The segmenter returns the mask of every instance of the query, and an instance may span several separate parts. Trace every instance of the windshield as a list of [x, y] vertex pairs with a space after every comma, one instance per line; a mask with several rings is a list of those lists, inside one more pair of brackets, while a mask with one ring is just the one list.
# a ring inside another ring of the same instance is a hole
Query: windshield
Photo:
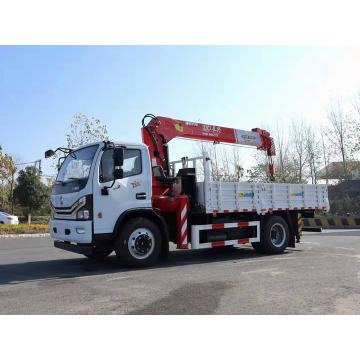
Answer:
[[86, 186], [87, 180], [89, 176], [90, 171], [92, 162], [97, 149], [98, 149], [98, 145], [93, 145], [72, 152], [67, 156], [60, 168], [53, 191], [53, 194], [58, 194], [62, 193], [75, 192], [80, 190]]
[[75, 180], [84, 179], [88, 178], [92, 162], [94, 156], [98, 146], [94, 145], [95, 146], [91, 146], [77, 150], [69, 154], [64, 161], [59, 171], [57, 178], [57, 182], [61, 182]]

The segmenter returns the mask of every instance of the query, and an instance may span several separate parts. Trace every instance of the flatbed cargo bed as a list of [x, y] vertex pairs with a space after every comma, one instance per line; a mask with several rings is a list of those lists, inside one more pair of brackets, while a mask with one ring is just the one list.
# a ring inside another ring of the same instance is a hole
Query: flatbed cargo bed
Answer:
[[329, 206], [327, 185], [321, 185], [299, 184], [275, 183], [261, 183], [239, 182], [207, 181], [197, 182], [198, 203], [205, 208], [206, 213], [248, 212], [255, 212], [259, 214], [281, 210], [320, 210], [329, 211]]

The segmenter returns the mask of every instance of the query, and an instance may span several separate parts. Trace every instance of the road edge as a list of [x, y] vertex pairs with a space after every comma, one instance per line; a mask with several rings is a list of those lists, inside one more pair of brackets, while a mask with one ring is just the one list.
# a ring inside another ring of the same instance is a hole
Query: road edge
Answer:
[[5, 238], [22, 237], [43, 237], [50, 236], [50, 233], [38, 233], [36, 234], [6, 234], [0, 235], [0, 239]]

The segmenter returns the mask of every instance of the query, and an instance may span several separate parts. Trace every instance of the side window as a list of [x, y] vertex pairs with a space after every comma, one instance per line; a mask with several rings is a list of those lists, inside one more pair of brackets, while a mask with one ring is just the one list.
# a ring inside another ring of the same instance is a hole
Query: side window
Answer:
[[[124, 178], [140, 174], [142, 172], [141, 151], [137, 149], [124, 149], [124, 162], [122, 167], [124, 174]], [[104, 182], [113, 181], [113, 171], [114, 167], [113, 158], [113, 150], [109, 149], [104, 152], [101, 160], [100, 167], [100, 182]]]
[[125, 149], [124, 154], [124, 162], [122, 168], [124, 172], [124, 178], [140, 174], [142, 172], [141, 151], [137, 149]]
[[114, 168], [113, 155], [113, 150], [109, 149], [110, 150], [107, 150], [103, 153], [100, 165], [100, 174], [99, 179], [101, 183], [111, 181], [113, 181], [113, 172]]

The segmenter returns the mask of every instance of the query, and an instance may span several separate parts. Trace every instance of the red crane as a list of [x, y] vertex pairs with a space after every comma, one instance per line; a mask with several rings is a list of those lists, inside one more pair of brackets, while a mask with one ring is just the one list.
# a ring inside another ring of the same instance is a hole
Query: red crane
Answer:
[[[215, 143], [236, 144], [256, 147], [258, 149], [266, 151], [268, 159], [268, 166], [270, 179], [274, 180], [274, 169], [272, 158], [275, 154], [275, 148], [273, 140], [267, 131], [257, 128], [248, 131], [194, 122], [192, 122], [147, 114], [142, 120], [142, 134], [143, 142], [148, 146], [151, 160], [151, 166], [159, 168], [164, 175], [162, 181], [153, 173], [153, 206], [161, 212], [177, 212], [177, 229], [183, 228], [181, 213], [188, 209], [189, 203], [189, 199], [187, 195], [169, 196], [172, 184], [171, 177], [168, 182], [163, 180], [170, 175], [170, 171], [168, 149], [168, 143], [175, 138], [181, 138], [214, 142]], [[187, 232], [179, 233], [178, 234], [178, 247], [182, 248], [183, 238], [187, 236]], [[149, 124], [145, 124], [146, 118], [150, 118]]]
[[[234, 144], [252, 146], [265, 151], [268, 157], [269, 171], [269, 176], [273, 181], [274, 175], [274, 168], [272, 158], [275, 154], [275, 148], [273, 140], [268, 132], [259, 128], [255, 128], [250, 131], [236, 129], [175, 119], [147, 114], [142, 121], [143, 126], [142, 131], [143, 142], [148, 146], [152, 163], [152, 166], [161, 166], [166, 174], [169, 174], [169, 165], [168, 148], [167, 144], [174, 138], [181, 138], [206, 141], [217, 143]], [[145, 118], [151, 118], [149, 123], [145, 125]]]

